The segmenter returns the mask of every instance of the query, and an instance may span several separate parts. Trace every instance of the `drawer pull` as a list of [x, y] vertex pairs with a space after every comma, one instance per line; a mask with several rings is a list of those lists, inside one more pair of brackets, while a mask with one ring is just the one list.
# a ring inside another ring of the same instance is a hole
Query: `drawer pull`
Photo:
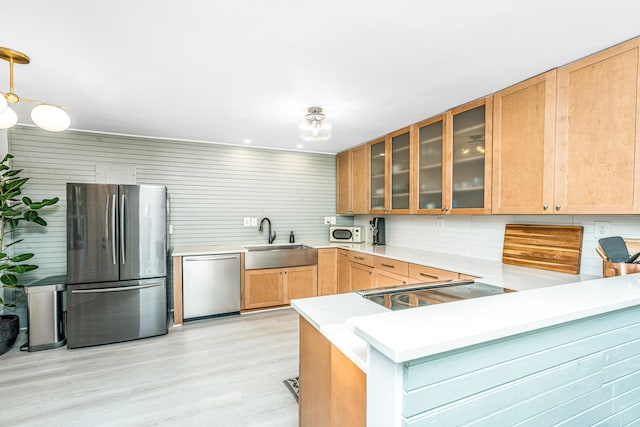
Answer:
[[381, 263], [382, 266], [384, 267], [391, 268], [395, 268], [395, 266], [393, 265]]
[[360, 260], [364, 260], [364, 257], [357, 257], [357, 256], [353, 258]]
[[436, 279], [439, 279], [439, 277], [434, 275], [431, 275], [426, 273], [420, 272], [420, 276]]

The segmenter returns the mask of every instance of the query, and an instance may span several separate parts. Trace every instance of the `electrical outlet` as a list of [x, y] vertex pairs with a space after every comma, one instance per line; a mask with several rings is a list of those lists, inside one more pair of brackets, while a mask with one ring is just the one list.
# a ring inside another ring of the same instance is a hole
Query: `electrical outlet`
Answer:
[[594, 224], [594, 237], [600, 238], [610, 236], [611, 232], [611, 223], [609, 222], [599, 221], [595, 221]]
[[168, 234], [173, 234], [173, 225], [171, 224], [169, 224]]
[[324, 224], [326, 225], [330, 225], [331, 223], [331, 218], [329, 217], [324, 217]]
[[444, 218], [436, 218], [436, 228], [440, 230], [444, 230], [445, 227], [444, 222]]
[[251, 225], [251, 218], [247, 217], [243, 218], [243, 226], [245, 226], [246, 227]]
[[330, 219], [330, 223], [331, 225], [335, 225], [336, 223], [336, 218], [335, 216], [331, 216]]
[[257, 218], [251, 218], [251, 226], [257, 226]]

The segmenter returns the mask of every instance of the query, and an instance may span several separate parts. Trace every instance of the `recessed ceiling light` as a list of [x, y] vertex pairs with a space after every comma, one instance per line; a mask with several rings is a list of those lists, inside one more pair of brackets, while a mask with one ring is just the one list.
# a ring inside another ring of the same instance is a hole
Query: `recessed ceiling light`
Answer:
[[243, 143], [247, 144], [251, 144], [252, 141], [249, 139], [243, 139]]

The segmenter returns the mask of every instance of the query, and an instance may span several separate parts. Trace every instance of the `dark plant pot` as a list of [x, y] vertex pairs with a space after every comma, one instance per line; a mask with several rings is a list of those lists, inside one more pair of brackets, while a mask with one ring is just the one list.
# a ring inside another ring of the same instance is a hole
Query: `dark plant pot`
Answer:
[[14, 344], [17, 338], [19, 331], [19, 317], [16, 315], [0, 315], [0, 355], [8, 351]]

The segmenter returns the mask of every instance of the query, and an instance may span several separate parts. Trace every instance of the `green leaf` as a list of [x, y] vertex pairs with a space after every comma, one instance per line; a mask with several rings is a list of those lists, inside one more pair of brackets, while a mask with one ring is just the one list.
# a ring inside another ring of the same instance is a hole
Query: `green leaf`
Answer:
[[19, 243], [23, 241], [25, 239], [20, 239], [16, 240], [10, 243], [5, 245], [5, 248], [7, 248], [11, 246]]
[[17, 277], [13, 274], [6, 273], [1, 276], [0, 277], [0, 282], [1, 282], [6, 285], [15, 285], [19, 282], [18, 281]]
[[5, 155], [5, 156], [0, 163], [4, 163], [8, 160], [14, 158], [14, 156], [13, 155], [8, 153], [8, 154]]
[[31, 222], [31, 221], [35, 221], [38, 217], [38, 213], [36, 211], [30, 210], [31, 211], [26, 211], [23, 216], [25, 220]]
[[16, 256], [10, 258], [10, 261], [16, 263], [24, 262], [25, 261], [30, 259], [34, 257], [34, 254], [32, 253], [23, 253], [25, 254], [20, 254]]
[[9, 166], [2, 164], [0, 164], [0, 171], [6, 170], [10, 169]]
[[41, 208], [45, 206], [40, 202], [35, 202], [37, 203], [32, 203], [28, 205], [27, 205], [30, 209], [35, 210], [41, 209]]
[[37, 265], [33, 265], [23, 264], [24, 265], [19, 265], [9, 266], [8, 270], [16, 273], [17, 274], [23, 274], [27, 272], [32, 271], [38, 268], [38, 266]]
[[11, 177], [15, 176], [21, 172], [22, 172], [22, 169], [18, 170], [10, 170], [2, 174], [3, 177]]
[[14, 218], [9, 221], [10, 228], [12, 229], [12, 230], [18, 227], [21, 217], [20, 219], [16, 219]]
[[5, 187], [5, 191], [13, 191], [18, 189], [23, 185], [30, 179], [28, 178], [23, 178], [19, 179], [13, 180], [7, 182]]
[[11, 266], [8, 264], [4, 264], [0, 263], [0, 271], [5, 270], [6, 270]]
[[51, 206], [55, 204], [59, 201], [59, 197], [55, 197], [52, 199], [45, 199], [41, 201], [42, 204], [46, 206]]
[[12, 217], [21, 216], [23, 212], [12, 210], [13, 209], [9, 209], [3, 212], [2, 211], [2, 216], [7, 217]]
[[0, 306], [4, 305], [4, 301], [0, 296]]
[[33, 222], [42, 226], [47, 226], [47, 222], [42, 218], [38, 216], [38, 217], [33, 220]]
[[22, 202], [26, 205], [29, 205], [33, 203], [32, 199], [29, 199], [31, 198], [25, 196], [25, 197], [22, 198]]

